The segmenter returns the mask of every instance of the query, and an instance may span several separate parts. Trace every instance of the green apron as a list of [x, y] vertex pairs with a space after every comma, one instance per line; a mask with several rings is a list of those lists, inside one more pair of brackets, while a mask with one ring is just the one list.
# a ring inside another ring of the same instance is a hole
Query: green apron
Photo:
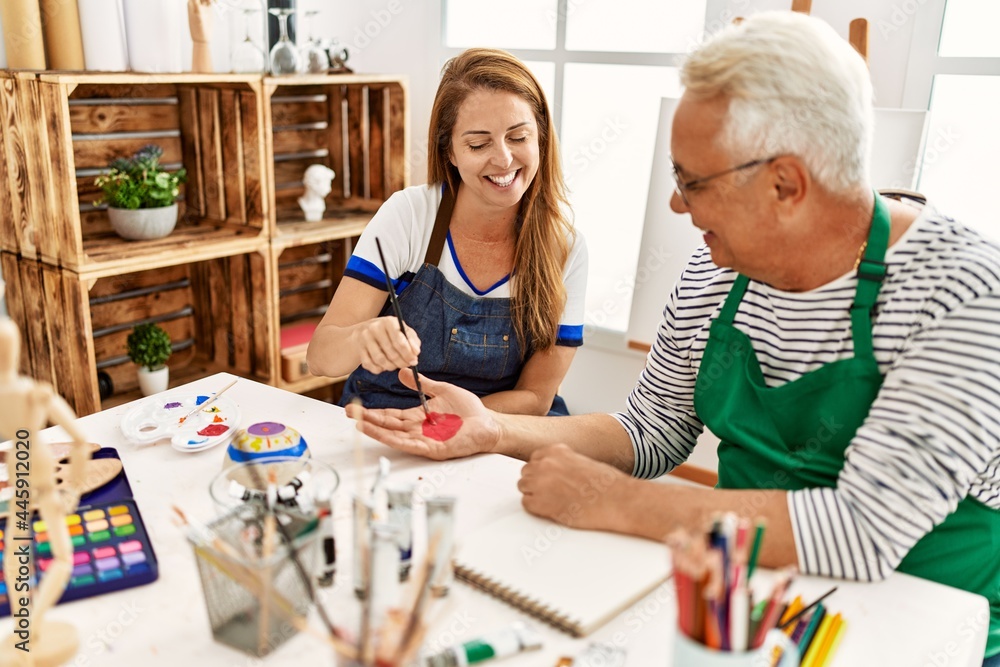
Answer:
[[[717, 319], [711, 325], [710, 334], [696, 381], [694, 403], [697, 416], [719, 439], [719, 487], [796, 490], [814, 487], [835, 487], [843, 464], [845, 450], [866, 417], [883, 381], [873, 352], [871, 313], [887, 268], [883, 262], [888, 243], [890, 219], [886, 203], [877, 195], [866, 252], [858, 268], [859, 281], [850, 314], [855, 355], [823, 366], [779, 387], [767, 387], [749, 337], [732, 325], [749, 280], [746, 276], [738, 275]], [[917, 542], [898, 566], [899, 571], [984, 595], [990, 602], [991, 617], [986, 656], [1000, 653], [1000, 513], [966, 496], [951, 515]]]

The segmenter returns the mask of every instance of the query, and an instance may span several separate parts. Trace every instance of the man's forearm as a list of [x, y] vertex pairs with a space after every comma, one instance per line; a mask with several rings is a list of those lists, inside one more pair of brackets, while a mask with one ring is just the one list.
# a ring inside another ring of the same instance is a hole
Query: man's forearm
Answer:
[[523, 460], [528, 460], [534, 451], [545, 446], [562, 443], [567, 445], [575, 451], [594, 459], [614, 466], [630, 475], [634, 466], [634, 454], [631, 441], [623, 427], [612, 416], [605, 414], [593, 414], [562, 417], [540, 417], [520, 415], [498, 414], [494, 416], [500, 428], [500, 437], [495, 452]]
[[759, 559], [759, 565], [773, 568], [799, 564], [788, 508], [786, 492], [773, 490], [723, 490], [630, 479], [610, 490], [617, 497], [607, 499], [620, 509], [609, 529], [655, 540], [663, 540], [669, 532], [677, 528], [683, 528], [693, 534], [705, 534], [715, 517], [724, 512], [733, 512], [752, 521], [762, 519], [767, 526]]

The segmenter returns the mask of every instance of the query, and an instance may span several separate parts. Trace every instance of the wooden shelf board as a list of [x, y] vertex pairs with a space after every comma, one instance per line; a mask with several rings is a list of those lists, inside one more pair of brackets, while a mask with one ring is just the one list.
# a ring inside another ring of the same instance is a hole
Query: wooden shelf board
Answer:
[[[233, 369], [212, 362], [196, 361], [179, 368], [171, 368], [168, 390], [187, 383], [192, 382], [217, 373], [224, 372], [235, 374]], [[114, 407], [142, 398], [140, 391], [136, 388], [135, 390], [114, 395], [101, 401], [101, 411]]]
[[337, 239], [350, 238], [360, 235], [371, 219], [372, 215], [367, 213], [352, 213], [350, 214], [327, 218], [320, 222], [308, 222], [304, 220], [283, 222], [277, 225], [277, 232], [272, 238], [272, 246], [281, 250], [291, 247]]
[[266, 248], [268, 240], [261, 229], [235, 224], [195, 224], [178, 228], [165, 238], [147, 241], [125, 241], [112, 232], [84, 240], [84, 261], [79, 265], [66, 267], [88, 278], [97, 278], [135, 271], [183, 264], [252, 252]]
[[123, 72], [91, 72], [66, 71], [37, 73], [39, 81], [54, 83], [81, 84], [171, 84], [198, 83], [240, 83], [251, 84], [261, 80], [260, 74], [227, 74], [186, 72], [182, 73], [149, 73]]
[[406, 81], [397, 75], [373, 74], [345, 74], [300, 74], [288, 76], [270, 77], [264, 77], [264, 83], [268, 86], [326, 85], [378, 83], [401, 83], [405, 85]]

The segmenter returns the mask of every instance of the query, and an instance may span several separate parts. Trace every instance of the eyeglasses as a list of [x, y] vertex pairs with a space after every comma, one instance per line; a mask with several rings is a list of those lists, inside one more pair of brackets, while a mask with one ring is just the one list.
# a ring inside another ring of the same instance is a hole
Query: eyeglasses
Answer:
[[702, 185], [707, 182], [730, 173], [740, 171], [764, 164], [769, 164], [782, 156], [773, 156], [768, 158], [763, 158], [751, 161], [711, 175], [694, 179], [686, 182], [682, 180], [676, 166], [674, 164], [671, 156], [671, 163], [673, 167], [673, 176], [675, 183], [675, 190], [686, 206], [690, 206], [687, 194], [692, 191], [692, 188]]

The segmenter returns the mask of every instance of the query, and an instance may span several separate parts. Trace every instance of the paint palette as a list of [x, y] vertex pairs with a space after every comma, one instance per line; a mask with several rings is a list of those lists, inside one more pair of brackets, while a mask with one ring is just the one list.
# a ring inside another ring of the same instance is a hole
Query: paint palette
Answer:
[[[158, 576], [157, 560], [134, 500], [124, 499], [83, 507], [65, 518], [72, 542], [73, 571], [60, 603], [153, 582]], [[44, 579], [45, 573], [53, 562], [47, 524], [36, 518], [33, 523], [33, 549], [37, 575]], [[0, 616], [10, 614], [7, 583], [0, 569]], [[0, 541], [4, 540], [6, 521], [0, 521]], [[0, 563], [3, 559], [4, 542], [0, 542]]]
[[211, 400], [213, 393], [196, 395], [156, 396], [144, 402], [125, 415], [120, 424], [123, 435], [134, 444], [148, 444], [168, 439], [176, 450], [187, 452], [198, 452], [229, 441], [233, 436], [240, 423], [240, 412], [238, 406], [226, 397], [220, 397], [202, 410], [184, 419], [197, 406]]

